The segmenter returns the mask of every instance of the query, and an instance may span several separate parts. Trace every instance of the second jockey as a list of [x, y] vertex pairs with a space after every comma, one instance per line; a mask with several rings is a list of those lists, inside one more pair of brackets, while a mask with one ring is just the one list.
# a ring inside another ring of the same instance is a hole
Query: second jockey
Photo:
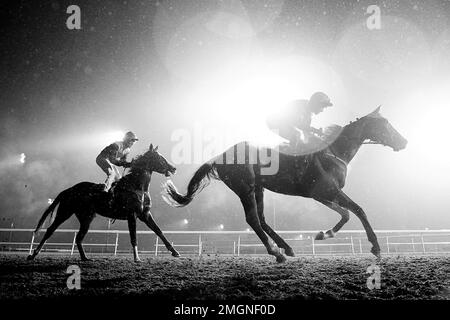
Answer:
[[109, 191], [113, 182], [117, 181], [122, 177], [119, 171], [119, 167], [129, 168], [132, 162], [127, 162], [126, 158], [129, 153], [131, 148], [138, 139], [136, 135], [130, 131], [125, 134], [125, 135], [122, 141], [118, 141], [111, 144], [104, 148], [96, 158], [96, 162], [101, 169], [106, 173], [107, 177], [105, 184], [105, 191]]

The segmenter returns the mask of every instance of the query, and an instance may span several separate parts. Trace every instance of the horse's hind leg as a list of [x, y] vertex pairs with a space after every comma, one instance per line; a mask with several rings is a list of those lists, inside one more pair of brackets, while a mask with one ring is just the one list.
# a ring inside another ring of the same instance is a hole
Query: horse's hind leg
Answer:
[[167, 249], [171, 252], [173, 257], [179, 257], [180, 255], [173, 247], [172, 245], [167, 239], [159, 227], [154, 220], [152, 216], [149, 208], [145, 209], [147, 210], [144, 210], [143, 214], [139, 216], [139, 219], [145, 223], [163, 242]]
[[77, 213], [76, 215], [80, 222], [80, 227], [75, 239], [78, 250], [82, 261], [87, 261], [91, 260], [86, 256], [82, 243], [82, 242], [88, 231], [91, 223], [95, 216], [95, 213], [89, 213], [88, 215], [84, 215], [81, 213]]
[[220, 178], [230, 189], [238, 195], [244, 208], [247, 223], [251, 226], [266, 248], [269, 254], [276, 256], [278, 262], [284, 262], [286, 259], [284, 255], [280, 252], [278, 248], [274, 248], [270, 242], [260, 223], [257, 212], [257, 206], [255, 196], [255, 175], [252, 166], [241, 166], [239, 165], [235, 166], [231, 165], [229, 166], [224, 166], [217, 169]]
[[295, 256], [293, 249], [287, 244], [285, 240], [280, 237], [267, 223], [265, 220], [264, 211], [264, 199], [263, 188], [259, 186], [255, 186], [255, 197], [259, 219], [262, 229], [274, 240], [278, 247], [285, 249], [285, 254], [289, 256]]
[[342, 227], [344, 225], [349, 221], [349, 211], [346, 209], [331, 201], [323, 200], [317, 200], [322, 203], [331, 209], [335, 211], [341, 215], [341, 220], [331, 229], [325, 232], [321, 231], [316, 235], [315, 240], [325, 240], [325, 239], [334, 237], [335, 235]]
[[281, 252], [272, 246], [269, 242], [269, 240], [260, 223], [257, 213], [257, 207], [254, 192], [245, 195], [241, 195], [240, 198], [245, 211], [246, 219], [247, 223], [251, 226], [266, 248], [269, 254], [276, 256], [278, 262], [284, 262], [286, 259]]
[[62, 203], [61, 202], [58, 209], [56, 214], [55, 219], [52, 224], [48, 227], [45, 234], [43, 238], [36, 249], [33, 252], [33, 254], [28, 256], [27, 258], [28, 260], [32, 260], [38, 255], [45, 243], [59, 226], [64, 222], [73, 214], [70, 210], [66, 209], [64, 204]]

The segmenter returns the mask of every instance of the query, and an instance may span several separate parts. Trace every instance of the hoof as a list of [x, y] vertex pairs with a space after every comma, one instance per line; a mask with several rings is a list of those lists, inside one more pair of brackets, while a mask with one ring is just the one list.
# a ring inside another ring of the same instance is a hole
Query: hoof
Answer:
[[176, 251], [172, 251], [172, 254], [170, 254], [174, 257], [180, 257], [180, 254]]
[[329, 230], [325, 233], [325, 237], [326, 239], [329, 238], [333, 238], [335, 237], [335, 233], [331, 230]]
[[381, 259], [380, 249], [378, 248], [376, 248], [372, 247], [371, 252], [371, 253], [377, 257], [377, 259]]
[[325, 238], [325, 233], [322, 231], [320, 231], [320, 232], [316, 234], [315, 239], [316, 240], [324, 240]]
[[143, 261], [140, 259], [134, 259], [134, 262], [136, 263], [140, 263]]
[[288, 247], [290, 248], [285, 249], [285, 252], [284, 252], [287, 256], [294, 257], [295, 257], [295, 254], [292, 248]]
[[89, 262], [94, 261], [92, 259], [85, 257], [80, 259], [82, 260], [81, 261], [85, 262]]
[[279, 263], [284, 263], [286, 261], [286, 257], [284, 255], [280, 254], [279, 253], [276, 257], [276, 261]]
[[279, 247], [277, 246], [270, 246], [267, 250], [268, 254], [270, 255], [277, 256], [281, 254], [281, 251]]
[[34, 256], [32, 255], [28, 255], [27, 258], [28, 261], [34, 260]]

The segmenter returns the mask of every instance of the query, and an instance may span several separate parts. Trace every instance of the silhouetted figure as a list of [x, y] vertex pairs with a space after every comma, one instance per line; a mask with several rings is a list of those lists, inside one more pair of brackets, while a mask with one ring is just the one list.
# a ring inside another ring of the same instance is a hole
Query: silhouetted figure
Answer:
[[91, 223], [97, 214], [112, 219], [127, 220], [131, 243], [133, 250], [134, 260], [137, 262], [141, 261], [138, 254], [137, 243], [137, 219], [143, 221], [161, 240], [174, 257], [179, 257], [179, 253], [165, 236], [155, 221], [147, 204], [150, 199], [148, 192], [153, 171], [162, 174], [167, 177], [175, 173], [176, 168], [172, 165], [158, 152], [158, 148], [151, 144], [148, 151], [132, 160], [129, 172], [119, 181], [112, 192], [103, 192], [103, 185], [89, 182], [81, 182], [59, 193], [51, 205], [47, 208], [39, 221], [35, 230], [36, 234], [40, 229], [49, 215], [56, 211], [55, 217], [38, 246], [27, 259], [32, 260], [38, 255], [45, 243], [60, 225], [75, 214], [81, 224], [75, 240], [82, 260], [89, 260], [84, 251], [82, 243], [89, 229]]
[[278, 110], [267, 118], [266, 122], [269, 128], [282, 137], [288, 140], [290, 149], [294, 151], [301, 151], [302, 147], [309, 143], [314, 143], [314, 137], [316, 141], [321, 141], [316, 139], [322, 136], [323, 134], [322, 130], [311, 127], [312, 115], [321, 113], [324, 109], [333, 105], [331, 102], [329, 97], [323, 92], [316, 92], [311, 96], [310, 100], [303, 99], [295, 100]]
[[[265, 161], [254, 164], [224, 163], [223, 159], [235, 150], [243, 150], [248, 144], [248, 154], [256, 154], [265, 147], [252, 146], [245, 141], [231, 147], [223, 153], [203, 164], [193, 175], [187, 186], [185, 194], [179, 192], [173, 183], [169, 180], [165, 185], [166, 194], [162, 198], [172, 206], [182, 207], [188, 205], [201, 190], [206, 187], [211, 178], [223, 181], [240, 199], [245, 212], [246, 222], [250, 225], [266, 248], [268, 253], [275, 256], [278, 262], [286, 261], [284, 255], [292, 256], [296, 255], [290, 245], [277, 234], [266, 222], [264, 214], [264, 189], [274, 192], [293, 196], [295, 195], [313, 199], [323, 204], [341, 215], [341, 220], [332, 228], [325, 232], [321, 231], [316, 235], [315, 240], [322, 240], [333, 237], [349, 219], [349, 211], [353, 212], [360, 220], [366, 232], [369, 241], [372, 245], [371, 251], [375, 256], [380, 257], [380, 245], [363, 209], [357, 204], [342, 190], [345, 185], [347, 173], [347, 167], [365, 141], [375, 144], [390, 146], [395, 152], [404, 149], [408, 141], [395, 130], [386, 118], [382, 117], [379, 107], [371, 113], [344, 126], [339, 132], [339, 136], [325, 149], [306, 155], [295, 155], [279, 152], [275, 149], [263, 150], [265, 155], [270, 151], [272, 164], [277, 163], [278, 170], [274, 173], [267, 174], [262, 170], [268, 167]], [[270, 236], [276, 245], [269, 241]], [[280, 247], [284, 249], [284, 253], [279, 251]]]
[[96, 162], [103, 171], [107, 174], [107, 178], [105, 182], [105, 191], [109, 190], [113, 182], [118, 181], [121, 177], [118, 167], [122, 167], [127, 168], [131, 166], [131, 162], [127, 162], [126, 158], [130, 151], [130, 149], [138, 139], [133, 132], [129, 131], [125, 135], [122, 141], [118, 141], [111, 144], [103, 149], [96, 159]]

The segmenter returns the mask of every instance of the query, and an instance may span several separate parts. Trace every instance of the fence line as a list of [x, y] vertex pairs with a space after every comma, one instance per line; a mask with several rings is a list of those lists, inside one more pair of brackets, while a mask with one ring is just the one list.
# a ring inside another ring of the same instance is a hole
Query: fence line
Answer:
[[[385, 246], [387, 254], [410, 253], [450, 253], [450, 229], [432, 230], [419, 230], [374, 230], [378, 234], [384, 234], [380, 239], [386, 238], [384, 242], [380, 240], [380, 244]], [[323, 242], [314, 240], [314, 236], [318, 231], [306, 230], [299, 231], [276, 231], [280, 234], [298, 234], [296, 238], [285, 239], [291, 242], [300, 243], [301, 252], [295, 254], [313, 255], [360, 254], [369, 253], [363, 251], [362, 241], [367, 242], [364, 230], [349, 230], [341, 231], [336, 238], [330, 239]], [[201, 235], [219, 235], [229, 237], [234, 234], [238, 237], [227, 241], [217, 241], [211, 243], [229, 242], [232, 254], [237, 256], [241, 255], [243, 249], [253, 248], [256, 254], [256, 248], [262, 248], [263, 244], [255, 237], [256, 243], [243, 243], [242, 237], [248, 235], [256, 236], [253, 231], [163, 231], [167, 234], [197, 236], [197, 243], [176, 243], [176, 248], [190, 248], [195, 249], [191, 253], [201, 256], [204, 252], [205, 242]], [[0, 248], [5, 245], [13, 246], [19, 246], [14, 249], [31, 252], [39, 242], [35, 242], [36, 236], [33, 229], [0, 228], [0, 232], [10, 232], [10, 241], [0, 242]], [[129, 234], [128, 230], [90, 230], [88, 234], [115, 234], [115, 243], [82, 243], [85, 247], [114, 247], [114, 256], [121, 252], [118, 249], [120, 234]], [[73, 238], [71, 242], [48, 242], [45, 246], [55, 246], [67, 247], [71, 249], [59, 249], [58, 251], [74, 253], [77, 229], [57, 229], [55, 233], [73, 233]], [[150, 234], [155, 236], [154, 250], [146, 251], [141, 249], [140, 253], [162, 254], [158, 248], [165, 245], [159, 243], [159, 239], [151, 230], [141, 230], [136, 233], [142, 235]], [[31, 233], [31, 242], [11, 242], [11, 234], [19, 232]], [[425, 241], [424, 237], [445, 237], [446, 241]], [[336, 247], [350, 248], [350, 252], [331, 252]], [[397, 251], [398, 246], [409, 246], [413, 251]], [[329, 252], [319, 252], [319, 248], [329, 248]], [[437, 249], [432, 251], [426, 249], [432, 245]], [[397, 238], [409, 238], [405, 243]], [[332, 241], [346, 240], [346, 242], [332, 242]], [[310, 252], [304, 253], [304, 249], [310, 249]], [[47, 229], [41, 229], [42, 235]], [[362, 237], [353, 237], [359, 233]], [[442, 247], [441, 251], [437, 250], [438, 246]], [[422, 250], [416, 250], [418, 245]], [[302, 235], [312, 235], [306, 237]], [[358, 244], [355, 246], [356, 239]], [[346, 237], [343, 235], [351, 235]]]

